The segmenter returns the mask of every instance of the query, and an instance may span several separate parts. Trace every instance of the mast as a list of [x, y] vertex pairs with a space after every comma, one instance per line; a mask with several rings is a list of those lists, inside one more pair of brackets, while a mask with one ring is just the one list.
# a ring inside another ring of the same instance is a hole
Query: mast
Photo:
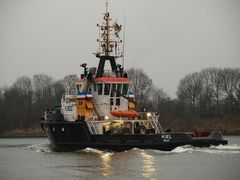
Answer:
[[106, 12], [104, 18], [106, 26], [106, 28], [104, 32], [104, 36], [106, 36], [106, 38], [105, 45], [106, 43], [105, 49], [106, 47], [105, 52], [105, 56], [109, 56], [109, 47], [110, 43], [109, 41], [110, 39], [109, 34], [110, 36], [109, 32], [110, 32], [109, 26], [109, 22], [111, 19], [110, 20], [110, 15], [108, 11], [108, 0], [106, 0]]
[[123, 45], [122, 50], [123, 48], [122, 54], [123, 58], [122, 56], [122, 68], [124, 68], [125, 52], [124, 49], [125, 51], [125, 30], [126, 26], [125, 15], [126, 14], [124, 10], [124, 24], [123, 37]]
[[122, 41], [119, 36], [119, 32], [120, 32], [122, 27], [120, 24], [119, 26], [117, 22], [112, 23], [112, 19], [110, 17], [109, 9], [108, 4], [109, 6], [108, 0], [106, 0], [105, 3], [105, 11], [102, 25], [96, 24], [99, 29], [99, 39], [98, 37], [97, 41], [99, 44], [99, 49], [96, 54], [96, 57], [100, 58], [100, 59], [97, 72], [96, 77], [100, 77], [104, 76], [104, 69], [105, 63], [108, 59], [109, 60], [111, 65], [111, 70], [115, 73], [117, 77], [121, 76], [122, 72], [122, 70], [121, 65], [117, 65], [116, 60], [118, 58], [123, 57], [123, 52], [121, 52], [121, 45]]

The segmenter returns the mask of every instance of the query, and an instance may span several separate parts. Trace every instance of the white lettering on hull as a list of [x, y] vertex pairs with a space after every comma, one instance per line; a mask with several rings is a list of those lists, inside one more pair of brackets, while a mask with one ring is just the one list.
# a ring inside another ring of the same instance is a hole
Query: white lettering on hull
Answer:
[[170, 142], [172, 138], [171, 135], [167, 134], [163, 134], [165, 135], [161, 135], [161, 137], [163, 140], [163, 142]]

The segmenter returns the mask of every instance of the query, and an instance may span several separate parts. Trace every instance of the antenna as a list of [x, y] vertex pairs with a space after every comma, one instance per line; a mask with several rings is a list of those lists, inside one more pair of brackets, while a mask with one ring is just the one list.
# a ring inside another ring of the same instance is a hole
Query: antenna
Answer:
[[105, 0], [106, 9], [106, 13], [108, 13], [108, 0]]
[[125, 27], [126, 29], [125, 18], [126, 12], [124, 9], [124, 23], [123, 36], [123, 51], [122, 56], [123, 54], [122, 64], [123, 69], [124, 67], [125, 53]]
[[117, 19], [115, 22], [112, 22], [109, 11], [109, 0], [105, 0], [105, 11], [102, 24], [97, 24], [97, 26], [99, 29], [99, 37], [97, 40], [98, 44], [99, 44], [97, 53], [93, 53], [98, 57], [104, 56], [108, 57], [112, 57], [116, 59], [118, 58], [122, 58], [123, 56], [123, 52], [120, 52], [122, 48], [122, 38], [121, 40], [119, 34], [122, 28], [122, 25], [120, 25], [117, 23]]

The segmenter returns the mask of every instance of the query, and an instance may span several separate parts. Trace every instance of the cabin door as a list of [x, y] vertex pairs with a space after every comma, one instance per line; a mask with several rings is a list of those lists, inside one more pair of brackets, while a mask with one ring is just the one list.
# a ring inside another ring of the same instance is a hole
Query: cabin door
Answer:
[[118, 111], [120, 106], [120, 102], [121, 94], [122, 84], [112, 84], [111, 88], [110, 101], [110, 110], [113, 111]]
[[110, 103], [111, 111], [118, 111], [119, 110], [120, 102], [120, 97], [111, 97], [110, 99]]

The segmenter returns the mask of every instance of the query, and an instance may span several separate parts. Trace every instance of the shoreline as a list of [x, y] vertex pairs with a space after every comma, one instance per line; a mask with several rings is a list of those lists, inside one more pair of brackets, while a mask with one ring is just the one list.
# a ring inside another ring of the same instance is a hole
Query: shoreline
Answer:
[[30, 128], [18, 128], [10, 130], [7, 130], [0, 133], [0, 138], [29, 138], [33, 137], [31, 138], [43, 137], [47, 137], [41, 127], [34, 127]]
[[1, 136], [0, 134], [0, 140], [2, 138], [6, 139], [17, 138], [47, 138], [47, 136], [45, 135], [30, 135], [32, 136], [28, 135], [30, 136], [25, 135], [27, 136], [23, 135], [25, 136], [18, 136], [20, 135], [14, 136]]

